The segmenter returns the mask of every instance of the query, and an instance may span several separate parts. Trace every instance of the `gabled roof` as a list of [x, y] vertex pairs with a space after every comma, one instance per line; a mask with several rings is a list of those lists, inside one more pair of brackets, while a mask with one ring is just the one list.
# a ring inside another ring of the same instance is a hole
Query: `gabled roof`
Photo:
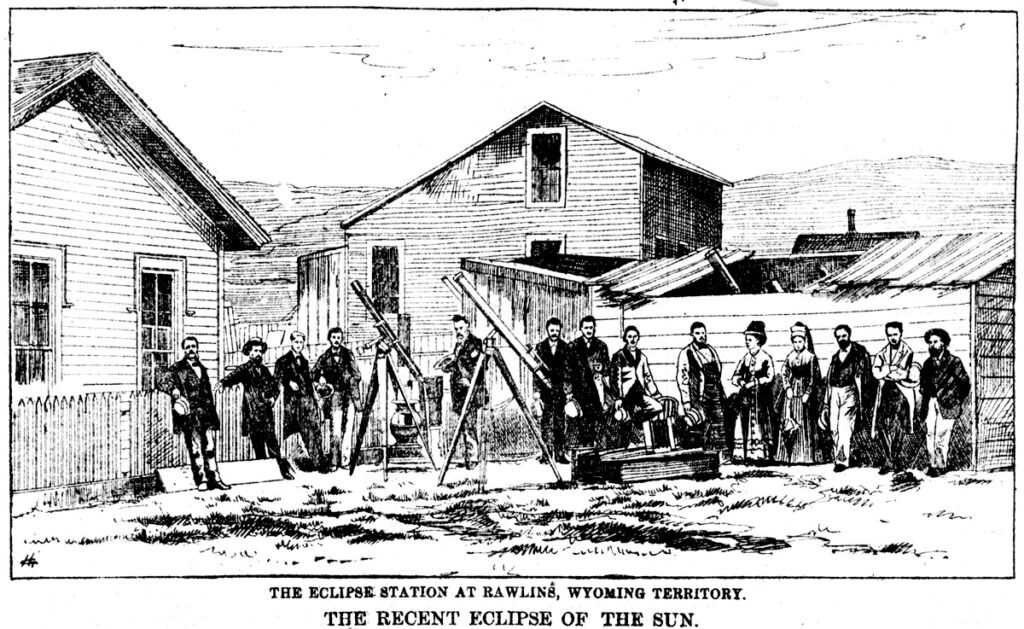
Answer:
[[732, 183], [713, 173], [675, 155], [666, 150], [640, 138], [609, 129], [580, 118], [548, 102], [542, 101], [490, 133], [482, 139], [405, 185], [386, 197], [370, 205], [341, 223], [343, 229], [349, 228], [363, 218], [403, 196], [425, 182], [438, 173], [475, 152], [499, 135], [541, 109], [547, 108], [588, 129], [637, 152], [664, 162], [672, 166], [701, 176], [723, 185], [732, 186]]
[[270, 242], [270, 237], [239, 203], [173, 134], [98, 53], [79, 54], [14, 61], [12, 69], [10, 130], [14, 130], [62, 100], [68, 100], [77, 109], [89, 109], [81, 112], [99, 127], [98, 131], [111, 137], [125, 152], [142, 154], [147, 164], [169, 184], [175, 196], [188, 200], [208, 216], [224, 236], [224, 245], [227, 250], [255, 249]]
[[820, 254], [825, 253], [863, 253], [879, 243], [891, 240], [918, 238], [921, 234], [916, 231], [894, 231], [890, 232], [854, 232], [832, 233], [809, 233], [799, 234], [795, 240], [792, 251], [792, 255]]
[[885, 242], [872, 248], [848, 268], [822, 279], [815, 288], [819, 290], [831, 288], [850, 288], [872, 286], [883, 288], [914, 288], [940, 286], [966, 286], [980, 281], [1014, 259], [1014, 239], [1012, 234], [984, 233], [935, 236]]

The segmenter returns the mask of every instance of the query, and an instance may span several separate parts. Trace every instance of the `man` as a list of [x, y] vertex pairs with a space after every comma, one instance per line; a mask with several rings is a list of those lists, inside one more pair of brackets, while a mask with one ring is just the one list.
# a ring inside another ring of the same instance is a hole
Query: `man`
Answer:
[[929, 464], [925, 474], [930, 477], [936, 477], [944, 473], [949, 467], [948, 454], [950, 439], [956, 420], [962, 416], [970, 387], [970, 380], [960, 359], [948, 351], [950, 340], [949, 334], [942, 328], [932, 328], [925, 333], [924, 338], [928, 345], [929, 357], [921, 368], [921, 389], [922, 401], [921, 410], [926, 428]]
[[223, 389], [240, 384], [244, 386], [242, 405], [242, 436], [249, 435], [256, 459], [274, 458], [277, 462], [282, 477], [288, 480], [294, 479], [290, 464], [282, 455], [277, 437], [273, 406], [279, 394], [278, 384], [262, 361], [267, 345], [259, 338], [252, 338], [244, 344], [242, 352], [250, 359], [220, 381], [217, 387], [218, 392]]
[[820, 420], [819, 427], [823, 430], [830, 430], [832, 438], [832, 455], [835, 472], [841, 472], [851, 465], [853, 435], [858, 419], [862, 415], [863, 401], [869, 390], [867, 378], [871, 370], [871, 360], [866, 348], [852, 340], [852, 330], [847, 324], [841, 324], [834, 329], [834, 335], [839, 349], [832, 357], [826, 377], [826, 412]]
[[755, 320], [750, 323], [744, 333], [745, 344], [747, 351], [737, 363], [731, 381], [739, 390], [735, 397], [734, 410], [727, 416], [726, 434], [734, 433], [736, 420], [741, 421], [742, 451], [744, 458], [771, 459], [777, 444], [776, 438], [777, 432], [772, 399], [775, 368], [773, 358], [763, 348], [767, 341], [765, 323]]
[[663, 405], [655, 396], [660, 395], [646, 356], [637, 346], [641, 335], [635, 326], [627, 326], [623, 334], [624, 346], [613, 355], [611, 360], [614, 377], [612, 388], [616, 398], [615, 406], [617, 410], [622, 409], [631, 420], [624, 425], [619, 440], [620, 447], [639, 443], [637, 428], [642, 428], [644, 446], [653, 447], [653, 442], [650, 421], [658, 416], [663, 409]]
[[[467, 319], [461, 315], [454, 315], [452, 321], [456, 343], [451, 354], [442, 359], [438, 365], [443, 371], [450, 374], [451, 408], [456, 417], [460, 415], [470, 393], [471, 380], [483, 350], [483, 342], [469, 331]], [[485, 386], [477, 386], [476, 393], [472, 401], [464, 423], [462, 434], [464, 449], [464, 462], [467, 469], [475, 468], [478, 458], [477, 415], [480, 408], [488, 403], [488, 395]], [[485, 373], [481, 373], [479, 382], [483, 382]]]
[[681, 350], [677, 359], [676, 380], [680, 395], [679, 417], [693, 416], [694, 409], [705, 420], [703, 448], [707, 451], [717, 451], [731, 458], [734, 436], [725, 434], [724, 424], [725, 420], [724, 409], [725, 399], [722, 381], [722, 363], [716, 350], [708, 343], [706, 326], [700, 321], [691, 323], [690, 332], [693, 341]]
[[276, 360], [274, 374], [283, 393], [284, 407], [284, 434], [286, 439], [293, 434], [299, 433], [314, 470], [327, 471], [324, 467], [321, 424], [315, 402], [311, 375], [308, 361], [302, 353], [306, 342], [306, 336], [300, 332], [296, 331], [290, 335], [291, 350]]
[[541, 427], [543, 436], [557, 462], [563, 464], [569, 464], [566, 454], [567, 437], [571, 446], [578, 446], [576, 433], [567, 436], [565, 407], [568, 401], [573, 400], [573, 396], [568, 378], [569, 354], [568, 344], [561, 338], [562, 322], [554, 317], [548, 320], [545, 326], [547, 337], [534, 346], [534, 352], [546, 368], [543, 370], [551, 383], [550, 389], [535, 377], [535, 391], [539, 393], [543, 409], [541, 420]]
[[568, 345], [567, 365], [569, 388], [581, 410], [579, 417], [567, 421], [566, 429], [571, 442], [581, 446], [612, 447], [606, 410], [610, 398], [606, 399], [606, 393], [610, 387], [610, 357], [607, 345], [596, 337], [596, 318], [587, 314], [579, 323], [580, 335]]
[[880, 383], [875, 402], [872, 423], [872, 438], [877, 440], [883, 459], [878, 474], [904, 471], [905, 465], [901, 451], [904, 439], [909, 429], [915, 405], [913, 393], [899, 384], [907, 381], [913, 361], [913, 350], [902, 340], [903, 328], [902, 322], [892, 321], [885, 325], [886, 344], [874, 357], [872, 364], [872, 375]]
[[158, 389], [172, 397], [172, 419], [174, 432], [182, 434], [188, 451], [193, 478], [197, 489], [203, 489], [205, 476], [205, 490], [227, 490], [231, 487], [222, 481], [219, 474], [216, 457], [216, 441], [220, 427], [207, 370], [199, 358], [197, 337], [189, 336], [182, 340], [184, 357], [172, 365], [159, 381]]
[[362, 403], [360, 391], [361, 375], [351, 351], [342, 344], [343, 333], [340, 327], [333, 327], [328, 332], [329, 348], [319, 357], [312, 370], [312, 380], [328, 393], [322, 397], [322, 413], [328, 424], [330, 448], [327, 464], [332, 470], [348, 465], [348, 453], [344, 451], [343, 444], [348, 418], [348, 408], [351, 403], [357, 415], [361, 413]]

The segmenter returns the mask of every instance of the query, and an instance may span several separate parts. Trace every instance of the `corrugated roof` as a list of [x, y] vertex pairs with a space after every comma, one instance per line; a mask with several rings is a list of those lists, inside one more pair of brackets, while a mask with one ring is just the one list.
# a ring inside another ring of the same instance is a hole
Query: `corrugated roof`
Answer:
[[477, 142], [380, 200], [367, 206], [340, 224], [343, 229], [347, 229], [362, 219], [408, 193], [441, 171], [473, 153], [504, 132], [540, 109], [546, 108], [580, 125], [609, 138], [642, 154], [656, 158], [678, 168], [689, 171], [714, 181], [724, 186], [733, 186], [731, 182], [717, 175], [640, 138], [605, 128], [583, 119], [547, 102], [542, 101], [492, 132]]
[[[638, 301], [661, 296], [694, 283], [711, 274], [715, 271], [705, 256], [712, 248], [702, 248], [684, 257], [674, 258], [662, 258], [632, 262], [601, 276], [589, 280], [589, 284], [600, 286], [602, 297], [617, 302], [627, 302]], [[720, 252], [724, 262], [728, 265], [753, 256], [753, 251], [726, 250]]]
[[820, 281], [817, 288], [877, 285], [888, 287], [918, 287], [964, 285], [976, 283], [1015, 258], [1013, 234], [958, 234], [890, 241], [877, 245], [861, 256], [857, 262], [846, 269]]
[[833, 233], [810, 233], [798, 234], [791, 253], [795, 255], [823, 253], [862, 253], [881, 242], [898, 239], [916, 238], [922, 235], [917, 231], [894, 231], [890, 232], [855, 232]]

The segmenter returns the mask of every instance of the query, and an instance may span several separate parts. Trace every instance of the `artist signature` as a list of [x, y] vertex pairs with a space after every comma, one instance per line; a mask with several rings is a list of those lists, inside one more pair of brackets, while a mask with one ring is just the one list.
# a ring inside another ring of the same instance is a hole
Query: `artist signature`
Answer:
[[35, 553], [32, 553], [23, 558], [20, 563], [21, 567], [34, 567], [38, 565], [38, 562], [35, 557]]

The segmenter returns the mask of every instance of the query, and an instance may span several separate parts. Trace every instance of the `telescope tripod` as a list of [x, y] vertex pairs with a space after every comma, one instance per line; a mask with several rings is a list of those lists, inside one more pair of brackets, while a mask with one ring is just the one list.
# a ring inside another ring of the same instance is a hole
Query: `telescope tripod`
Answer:
[[[391, 347], [380, 338], [375, 344], [375, 356], [368, 388], [359, 423], [349, 467], [350, 476], [354, 473], [363, 440], [368, 426], [369, 420], [372, 415], [380, 387], [379, 376], [380, 363], [384, 363], [386, 371], [385, 383], [392, 382], [412, 415], [419, 444], [435, 472], [437, 467], [430, 453], [424, 434], [425, 427], [421, 428], [419, 419], [420, 415], [411, 404], [408, 395], [399, 378], [397, 367], [391, 355]], [[383, 477], [387, 480], [389, 468], [389, 460], [387, 438], [389, 422], [385, 408], [383, 448]]]
[[[466, 419], [470, 412], [476, 411], [478, 406], [475, 402], [478, 390], [486, 385], [482, 376], [491, 362], [495, 365], [516, 401], [553, 472], [558, 482], [562, 482], [562, 478], [532, 416], [529, 406], [516, 383], [508, 366], [496, 345], [495, 330], [492, 330], [484, 339], [484, 350], [477, 360], [471, 380], [466, 399], [461, 409], [454, 437], [439, 476], [438, 485], [443, 485], [460, 437], [466, 428]], [[478, 426], [479, 453], [482, 478], [486, 478], [486, 456], [489, 429], [485, 426]]]

